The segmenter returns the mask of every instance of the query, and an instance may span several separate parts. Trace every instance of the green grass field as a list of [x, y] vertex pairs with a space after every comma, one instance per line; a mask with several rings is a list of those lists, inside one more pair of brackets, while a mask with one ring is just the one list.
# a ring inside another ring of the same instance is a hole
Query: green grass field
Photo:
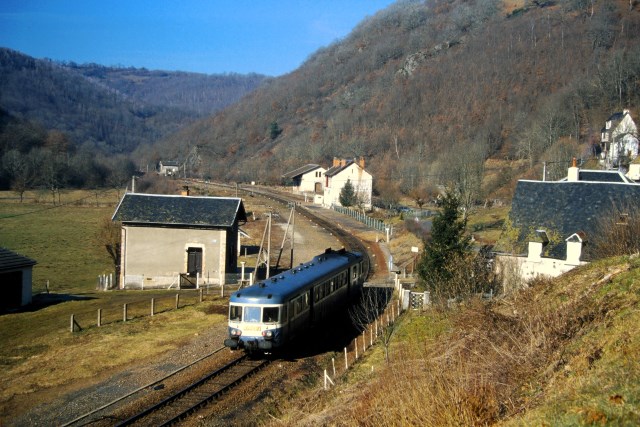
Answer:
[[[96, 291], [97, 275], [113, 272], [113, 264], [106, 250], [98, 245], [94, 237], [102, 221], [111, 217], [122, 193], [112, 192], [76, 191], [63, 193], [55, 206], [47, 193], [29, 193], [22, 204], [12, 192], [0, 192], [0, 245], [37, 261], [33, 274], [34, 305], [27, 311], [0, 315], [0, 365], [4, 374], [0, 381], [0, 423], [16, 409], [48, 400], [48, 390], [58, 386], [76, 385], [112, 369], [130, 364], [147, 357], [154, 357], [226, 319], [226, 299], [219, 296], [219, 291], [204, 294], [204, 303], [199, 303], [198, 291], [180, 291], [180, 309], [175, 311], [175, 290], [123, 291]], [[73, 333], [69, 332], [72, 313], [82, 329]], [[155, 317], [150, 316], [150, 298], [155, 298]], [[128, 321], [123, 323], [123, 304], [127, 304]], [[98, 308], [102, 310], [102, 327], [97, 327]], [[48, 279], [50, 294], [44, 296]]]
[[45, 281], [49, 281], [50, 291], [58, 293], [84, 293], [95, 289], [98, 275], [113, 272], [114, 268], [106, 250], [98, 246], [94, 238], [101, 220], [112, 215], [119, 200], [116, 190], [98, 193], [87, 191], [73, 191], [61, 195], [61, 204], [53, 205], [50, 200], [37, 193], [28, 193], [25, 202], [20, 203], [12, 192], [0, 192], [0, 246], [11, 250], [38, 261], [33, 271], [33, 294], [46, 291]]

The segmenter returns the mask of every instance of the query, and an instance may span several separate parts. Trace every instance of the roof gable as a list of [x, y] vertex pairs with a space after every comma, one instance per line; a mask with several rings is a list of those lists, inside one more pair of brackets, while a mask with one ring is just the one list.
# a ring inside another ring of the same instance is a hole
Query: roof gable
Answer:
[[351, 166], [354, 165], [358, 168], [360, 168], [360, 166], [353, 160], [347, 160], [344, 165], [345, 166], [341, 165], [334, 166], [330, 168], [325, 172], [325, 176], [332, 177], [337, 175]]
[[122, 199], [113, 216], [112, 220], [130, 224], [147, 225], [159, 225], [212, 228], [219, 227], [230, 228], [238, 221], [247, 221], [246, 214], [241, 198], [205, 197], [182, 196], [172, 195], [160, 195], [133, 193], [127, 193]]

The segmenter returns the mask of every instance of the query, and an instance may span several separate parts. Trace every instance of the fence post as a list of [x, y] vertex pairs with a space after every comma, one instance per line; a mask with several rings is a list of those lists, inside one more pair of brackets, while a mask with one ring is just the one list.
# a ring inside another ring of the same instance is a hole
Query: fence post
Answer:
[[199, 290], [199, 303], [202, 303], [203, 301], [203, 290], [201, 287]]
[[370, 346], [373, 346], [373, 328], [371, 328], [369, 329], [370, 333]]
[[150, 315], [153, 316], [154, 316], [155, 312], [155, 298], [151, 298], [151, 310]]
[[333, 376], [335, 379], [336, 375], [335, 360], [336, 359], [332, 357], [332, 362]]
[[365, 332], [364, 330], [362, 334], [363, 342], [363, 356], [366, 350], [366, 337]]
[[97, 326], [100, 327], [101, 327], [102, 311], [102, 310], [100, 307], [97, 312]]
[[224, 284], [221, 284], [221, 295], [219, 296], [224, 297]]
[[348, 370], [348, 358], [347, 347], [344, 347], [345, 366], [345, 371]]
[[175, 299], [175, 309], [177, 310], [179, 307], [179, 294], [176, 294]]
[[356, 337], [354, 340], [355, 359], [356, 361], [358, 358], [357, 340], [357, 339]]
[[126, 322], [127, 320], [127, 304], [125, 304], [127, 303], [123, 304], [123, 322]]
[[71, 314], [70, 321], [70, 332], [75, 332], [75, 327], [74, 329], [75, 323], [74, 314]]

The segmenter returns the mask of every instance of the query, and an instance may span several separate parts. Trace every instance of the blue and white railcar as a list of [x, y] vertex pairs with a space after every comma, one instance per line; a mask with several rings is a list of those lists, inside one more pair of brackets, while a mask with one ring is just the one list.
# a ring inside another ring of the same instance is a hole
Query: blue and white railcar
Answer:
[[248, 351], [271, 351], [281, 347], [315, 327], [320, 326], [341, 310], [343, 313], [348, 304], [359, 297], [366, 274], [363, 256], [359, 253], [327, 249], [324, 253], [292, 269], [235, 292], [230, 299], [228, 331], [229, 336], [224, 343], [232, 349], [244, 349]]

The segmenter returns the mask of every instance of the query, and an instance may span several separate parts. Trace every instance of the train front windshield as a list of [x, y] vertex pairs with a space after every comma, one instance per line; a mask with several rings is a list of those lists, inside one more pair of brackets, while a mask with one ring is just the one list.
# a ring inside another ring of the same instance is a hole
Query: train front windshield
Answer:
[[237, 305], [231, 305], [230, 307], [229, 320], [234, 322], [263, 323], [275, 323], [279, 321], [280, 315], [280, 307], [243, 306]]

